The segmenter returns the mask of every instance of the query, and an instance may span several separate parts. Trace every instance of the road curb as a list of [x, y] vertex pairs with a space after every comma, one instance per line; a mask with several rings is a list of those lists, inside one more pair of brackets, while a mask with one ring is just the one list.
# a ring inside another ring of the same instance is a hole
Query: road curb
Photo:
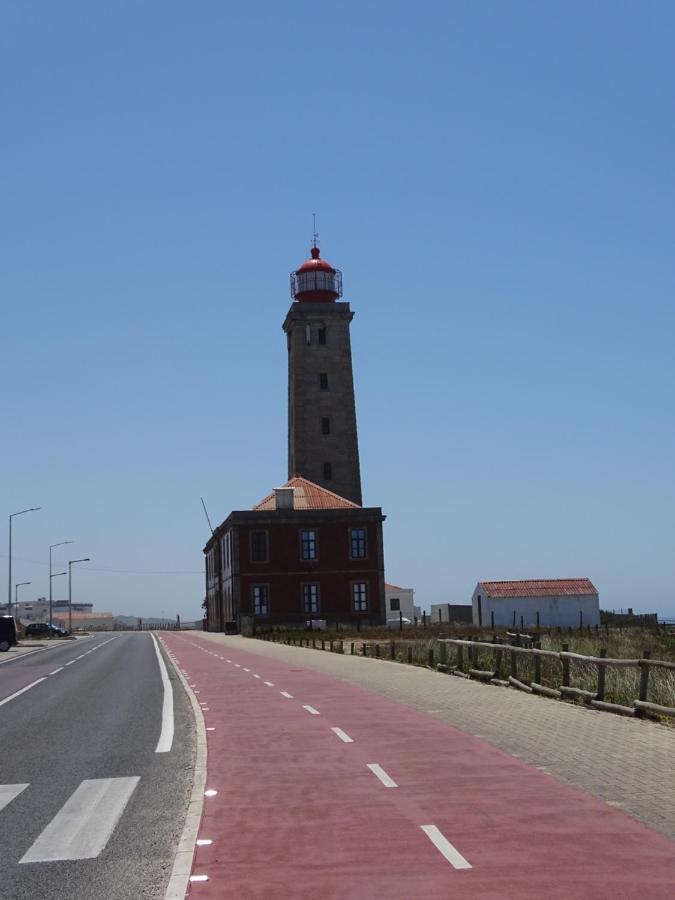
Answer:
[[202, 712], [196, 697], [163, 639], [159, 637], [160, 642], [185, 690], [191, 704], [195, 720], [197, 741], [195, 765], [192, 789], [183, 831], [177, 847], [171, 874], [163, 900], [184, 900], [187, 892], [199, 828], [202, 816], [207, 769], [207, 747], [205, 723]]

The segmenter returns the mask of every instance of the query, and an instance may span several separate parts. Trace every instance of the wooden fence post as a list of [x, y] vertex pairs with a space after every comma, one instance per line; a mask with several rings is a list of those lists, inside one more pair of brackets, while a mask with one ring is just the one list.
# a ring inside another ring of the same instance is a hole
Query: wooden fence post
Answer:
[[[599, 665], [598, 668], [597, 695], [597, 699], [604, 702], [605, 688], [605, 679], [606, 667], [603, 665]], [[607, 648], [601, 648], [599, 651], [599, 655], [602, 659], [607, 656]]]
[[494, 611], [492, 610], [490, 616], [491, 614], [491, 628], [494, 632], [495, 626], [494, 615]]
[[350, 647], [350, 655], [354, 655], [355, 651], [355, 643], [353, 642], [351, 642]]
[[[534, 659], [534, 682], [541, 685], [541, 657], [537, 654], [535, 654]], [[536, 649], [541, 649], [541, 640], [534, 643]]]
[[495, 651], [495, 655], [494, 674], [496, 678], [501, 680], [502, 676], [502, 662], [503, 652], [501, 648], [501, 641], [498, 639], [496, 639], [497, 648]]
[[447, 664], [447, 646], [442, 640], [439, 644], [439, 656], [441, 664]]
[[428, 651], [428, 664], [430, 668], [434, 668], [434, 651], [432, 646]]
[[[647, 701], [649, 670], [649, 663], [645, 661], [650, 658], [652, 652], [648, 649], [644, 649], [642, 657], [645, 662], [640, 662], [639, 701]], [[639, 717], [645, 717], [645, 711], [637, 708], [636, 713]]]
[[408, 664], [412, 666], [413, 658], [413, 649], [411, 645], [409, 645], [407, 649], [407, 656]]
[[399, 629], [402, 633], [403, 629], [403, 618], [402, 611], [399, 611]]
[[[570, 687], [570, 667], [569, 658], [563, 656], [562, 663], [562, 685], [566, 687]], [[563, 652], [569, 652], [569, 644], [565, 643], [562, 647]]]
[[375, 646], [375, 654], [376, 658], [379, 658], [380, 656], [380, 647], [379, 643], [376, 643]]
[[391, 640], [391, 657], [390, 657], [392, 661], [395, 660], [395, 642]]
[[517, 665], [517, 655], [512, 649], [510, 654], [511, 660], [510, 659], [511, 667], [511, 676], [516, 679], [518, 678]]
[[364, 641], [362, 645], [362, 654], [364, 657], [367, 656], [367, 645], [365, 641]]
[[343, 641], [342, 638], [339, 642], [339, 652], [340, 654], [344, 654], [343, 643]]
[[463, 645], [459, 644], [461, 645], [457, 645], [457, 667], [460, 671], [463, 670], [464, 661], [463, 656]]

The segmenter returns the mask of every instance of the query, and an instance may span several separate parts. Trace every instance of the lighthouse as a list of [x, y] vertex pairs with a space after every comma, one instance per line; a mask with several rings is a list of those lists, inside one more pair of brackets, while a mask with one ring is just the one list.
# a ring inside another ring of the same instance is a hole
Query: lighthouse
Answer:
[[283, 324], [287, 338], [288, 360], [288, 477], [299, 475], [361, 506], [362, 500], [350, 335], [350, 324], [354, 315], [348, 302], [342, 301], [342, 273], [321, 257], [316, 234], [309, 258], [291, 274], [291, 296], [293, 301]]

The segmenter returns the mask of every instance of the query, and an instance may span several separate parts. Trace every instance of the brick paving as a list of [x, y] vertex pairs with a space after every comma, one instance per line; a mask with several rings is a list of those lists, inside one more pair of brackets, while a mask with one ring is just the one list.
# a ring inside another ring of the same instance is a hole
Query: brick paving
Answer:
[[405, 704], [486, 741], [540, 769], [564, 783], [575, 786], [675, 839], [675, 729], [648, 721], [630, 719], [508, 689], [486, 685], [403, 664], [294, 647], [235, 636], [203, 634], [209, 641], [336, 677]]

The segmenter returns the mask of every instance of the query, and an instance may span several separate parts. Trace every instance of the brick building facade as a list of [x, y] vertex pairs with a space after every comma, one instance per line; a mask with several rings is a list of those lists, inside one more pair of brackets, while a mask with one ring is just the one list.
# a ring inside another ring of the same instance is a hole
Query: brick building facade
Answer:
[[251, 510], [233, 511], [215, 531], [204, 549], [207, 562], [207, 617], [209, 630], [250, 632], [253, 628], [284, 624], [299, 626], [311, 620], [380, 624], [385, 620], [384, 563], [382, 529], [384, 517], [380, 508], [364, 508], [297, 476], [274, 491]]

